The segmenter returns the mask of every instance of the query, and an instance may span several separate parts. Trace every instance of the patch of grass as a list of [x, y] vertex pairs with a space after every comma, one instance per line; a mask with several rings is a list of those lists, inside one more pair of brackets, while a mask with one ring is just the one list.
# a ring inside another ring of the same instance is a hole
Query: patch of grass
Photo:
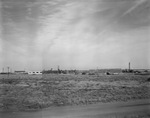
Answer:
[[[53, 75], [50, 74], [41, 76], [21, 75], [13, 75], [8, 78], [4, 76], [0, 76], [0, 109], [12, 109], [17, 108], [15, 109], [19, 110], [39, 109], [52, 106], [73, 105], [93, 104], [101, 102], [107, 103], [105, 102], [126, 101], [138, 99], [143, 99], [150, 98], [149, 89], [150, 86], [148, 86], [146, 81], [149, 76], [133, 75], [110, 75], [106, 76], [106, 75], [102, 76], [76, 75]], [[29, 86], [24, 86], [24, 85], [28, 85]]]

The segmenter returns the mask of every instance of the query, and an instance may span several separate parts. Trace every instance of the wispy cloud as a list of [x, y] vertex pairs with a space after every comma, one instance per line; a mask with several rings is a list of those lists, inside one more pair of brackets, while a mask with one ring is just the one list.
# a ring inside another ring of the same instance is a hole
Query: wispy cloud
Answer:
[[[131, 0], [133, 1], [125, 0], [72, 0], [28, 0], [25, 2], [17, 0], [9, 1], [11, 0], [7, 0], [3, 3], [2, 12], [2, 36], [0, 46], [5, 47], [10, 47], [7, 50], [7, 57], [4, 53], [4, 58], [9, 60], [10, 57], [16, 55], [19, 59], [23, 60], [19, 62], [29, 67], [33, 63], [39, 63], [39, 67], [48, 68], [50, 66], [63, 65], [64, 68], [71, 67], [87, 68], [94, 67], [98, 65], [103, 65], [104, 68], [106, 63], [111, 67], [116, 66], [121, 66], [123, 62], [124, 64], [136, 57], [140, 59], [140, 55], [144, 56], [141, 50], [139, 54], [134, 53], [142, 48], [146, 51], [146, 43], [142, 42], [143, 40], [147, 43], [148, 36], [147, 36], [150, 20], [149, 14], [150, 2], [147, 0]], [[17, 58], [14, 58], [12, 62], [16, 63]], [[132, 51], [128, 52], [130, 48]], [[6, 63], [10, 64], [8, 60]], [[122, 55], [119, 58], [118, 55]]]
[[129, 13], [130, 13], [134, 10], [139, 6], [148, 0], [136, 0], [134, 5], [125, 12], [123, 13], [122, 17], [128, 14]]

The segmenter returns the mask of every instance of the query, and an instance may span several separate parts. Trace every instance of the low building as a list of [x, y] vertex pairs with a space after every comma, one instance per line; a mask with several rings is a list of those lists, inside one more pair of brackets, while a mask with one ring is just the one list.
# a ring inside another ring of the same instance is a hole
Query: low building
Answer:
[[38, 75], [43, 73], [40, 71], [28, 71], [28, 74], [31, 75]]
[[25, 71], [19, 70], [21, 71], [14, 71], [15, 74], [27, 74], [27, 72]]

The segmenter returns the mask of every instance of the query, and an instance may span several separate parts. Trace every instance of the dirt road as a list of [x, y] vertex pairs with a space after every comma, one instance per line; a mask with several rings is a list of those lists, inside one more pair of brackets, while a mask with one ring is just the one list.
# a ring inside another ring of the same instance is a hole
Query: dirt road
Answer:
[[[42, 110], [43, 111], [29, 112], [10, 112], [0, 113], [0, 118], [102, 118], [104, 117], [113, 118], [117, 117], [121, 118], [127, 115], [134, 114], [148, 114], [150, 111], [150, 100], [146, 99], [148, 100], [141, 100], [126, 102], [108, 103], [102, 103], [94, 105], [78, 106], [71, 106], [63, 107], [65, 106], [58, 107], [54, 107]], [[150, 118], [150, 113], [149, 116]]]

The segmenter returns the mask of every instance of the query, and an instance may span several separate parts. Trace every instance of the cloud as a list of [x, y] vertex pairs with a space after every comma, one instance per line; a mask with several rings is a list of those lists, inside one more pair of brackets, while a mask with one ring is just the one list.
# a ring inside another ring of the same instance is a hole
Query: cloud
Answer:
[[[118, 62], [114, 60], [124, 61], [130, 61], [131, 58], [133, 58], [132, 54], [136, 55], [134, 47], [136, 47], [140, 43], [142, 39], [139, 39], [137, 34], [137, 37], [133, 37], [133, 31], [134, 32], [138, 31], [140, 27], [142, 32], [141, 35], [147, 43], [147, 36], [143, 36], [148, 33], [144, 33], [147, 29], [142, 30], [142, 24], [136, 24], [136, 30], [132, 27], [135, 25], [130, 23], [134, 21], [131, 19], [135, 19], [134, 22], [141, 22], [141, 20], [137, 19], [133, 18], [139, 15], [140, 14], [135, 13], [135, 16], [128, 16], [129, 12], [128, 10], [130, 9], [130, 13], [136, 12], [132, 9], [133, 5], [135, 10], [141, 8], [145, 9], [145, 2], [141, 2], [137, 7], [137, 1], [130, 1], [132, 2], [126, 1], [114, 2], [104, 2], [98, 1], [88, 2], [82, 1], [79, 5], [79, 1], [75, 2], [66, 3], [58, 7], [57, 12], [51, 13], [42, 18], [42, 24], [43, 24], [40, 36], [44, 36], [39, 39], [39, 45], [45, 55], [44, 60], [51, 58], [51, 61], [57, 63], [63, 63], [66, 65], [70, 63], [68, 66], [76, 66], [73, 64], [79, 65], [83, 67], [87, 64], [91, 63], [94, 65], [98, 64], [98, 58], [104, 63], [107, 58], [107, 63], [112, 64], [111, 57], [116, 64]], [[124, 50], [118, 51], [123, 47], [125, 51], [125, 55], [122, 54]], [[131, 54], [126, 54], [130, 49], [133, 50]], [[121, 53], [121, 57], [117, 59], [115, 58]], [[122, 36], [125, 31], [126, 31], [124, 39]], [[147, 13], [147, 11], [139, 13], [142, 14]], [[97, 59], [94, 57], [98, 57], [97, 61], [94, 61]], [[48, 61], [44, 61], [44, 63], [48, 63]], [[89, 67], [92, 65], [88, 65], [85, 67]], [[87, 57], [89, 60], [85, 61]], [[148, 18], [145, 16], [146, 20]], [[114, 51], [114, 53], [111, 52]], [[56, 58], [59, 57], [59, 59]], [[125, 28], [122, 27], [127, 27]], [[146, 44], [141, 44], [144, 45]], [[44, 49], [43, 47], [44, 44]]]
[[123, 14], [122, 16], [124, 16], [129, 13], [130, 13], [134, 10], [139, 6], [148, 0], [140, 0], [138, 1], [134, 1], [136, 2], [135, 5], [134, 5], [124, 13]]
[[[34, 69], [39, 68], [49, 68], [50, 66], [54, 67], [60, 65], [66, 68], [94, 68], [100, 65], [104, 67], [123, 67], [127, 62], [131, 60], [135, 60], [134, 56], [138, 59], [137, 63], [140, 63], [142, 58], [139, 56], [148, 57], [146, 56], [148, 49], [147, 43], [148, 41], [149, 18], [149, 14], [150, 2], [147, 0], [131, 0], [133, 1], [125, 0], [66, 0], [33, 0], [21, 1], [15, 0], [11, 1], [7, 0], [3, 3], [2, 11], [2, 35], [1, 46], [3, 47], [2, 52], [4, 56], [2, 60], [7, 64], [16, 64], [16, 60], [20, 59], [19, 63], [23, 66]], [[19, 57], [13, 59], [9, 62], [10, 57]], [[32, 64], [36, 65], [38, 62], [38, 66], [31, 67]], [[140, 50], [138, 54], [136, 54], [136, 50]], [[7, 51], [5, 47], [9, 47]], [[148, 63], [145, 58], [145, 63]], [[137, 64], [139, 68], [141, 66]], [[4, 60], [7, 58], [7, 61]]]

